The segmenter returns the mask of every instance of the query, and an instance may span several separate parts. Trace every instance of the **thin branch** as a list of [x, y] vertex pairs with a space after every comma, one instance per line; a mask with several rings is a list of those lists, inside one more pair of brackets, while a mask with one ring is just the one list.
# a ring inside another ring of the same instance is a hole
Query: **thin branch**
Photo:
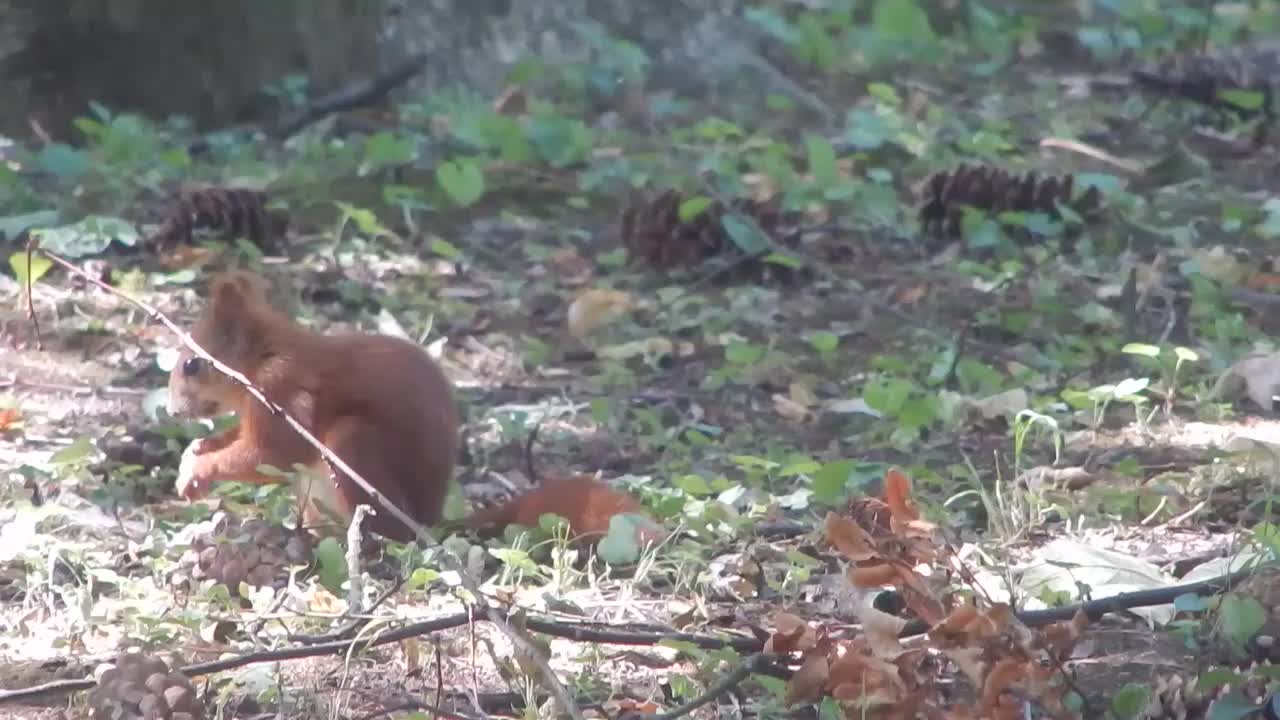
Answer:
[[320, 119], [335, 112], [357, 108], [374, 103], [398, 86], [405, 83], [427, 67], [428, 56], [424, 53], [417, 53], [379, 74], [347, 86], [317, 100], [282, 121], [278, 131], [280, 137], [287, 138]]
[[464, 562], [434, 540], [423, 527], [359, 474], [279, 405], [272, 401], [243, 374], [219, 361], [201, 347], [183, 330], [156, 308], [91, 276], [56, 254], [39, 247], [37, 239], [32, 238], [28, 245], [28, 252], [35, 250], [79, 277], [137, 307], [174, 333], [186, 347], [241, 386], [273, 414], [282, 419], [309, 444], [316, 449], [335, 472], [341, 471], [407, 527], [413, 530], [418, 540], [430, 547], [440, 547], [443, 551], [441, 557], [448, 569], [458, 573], [459, 582], [481, 607], [485, 617], [495, 624], [519, 650], [525, 652], [542, 674], [562, 710], [574, 720], [584, 720], [582, 713], [547, 661], [526, 637], [514, 629], [498, 609], [486, 602], [477, 582], [472, 578]]
[[722, 695], [732, 690], [742, 683], [749, 675], [772, 662], [777, 656], [758, 653], [749, 657], [735, 669], [719, 681], [705, 690], [702, 694], [686, 703], [667, 712], [646, 716], [646, 720], [673, 720], [689, 715], [699, 708], [714, 701]]

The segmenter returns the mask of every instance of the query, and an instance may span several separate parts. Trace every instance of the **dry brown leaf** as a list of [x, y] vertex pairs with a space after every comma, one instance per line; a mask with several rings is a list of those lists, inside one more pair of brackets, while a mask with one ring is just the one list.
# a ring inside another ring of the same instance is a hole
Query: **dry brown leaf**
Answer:
[[784, 699], [785, 706], [790, 707], [800, 703], [813, 702], [821, 699], [827, 683], [829, 668], [826, 654], [821, 652], [812, 652], [804, 660], [800, 667], [787, 683]]
[[1044, 628], [1042, 632], [1043, 646], [1047, 652], [1061, 662], [1066, 661], [1071, 655], [1076, 643], [1089, 623], [1088, 616], [1081, 610], [1068, 622], [1056, 623]]
[[864, 589], [892, 585], [896, 585], [899, 578], [899, 569], [890, 563], [878, 563], [864, 566], [850, 566], [846, 571], [846, 576], [854, 587]]
[[191, 245], [180, 245], [158, 256], [159, 264], [168, 270], [193, 269], [208, 263], [219, 254], [216, 250], [204, 247]]
[[1006, 692], [1013, 689], [1026, 678], [1028, 661], [1021, 658], [1007, 657], [996, 661], [983, 682], [980, 698], [979, 708], [983, 717], [1002, 718], [1007, 716], [1009, 705], [1016, 709], [1021, 703], [1011, 696], [1005, 696]]
[[895, 299], [899, 304], [908, 306], [916, 304], [926, 296], [930, 287], [928, 283], [923, 283], [900, 288], [895, 292]]
[[766, 642], [764, 652], [783, 654], [813, 647], [815, 643], [814, 634], [808, 624], [800, 618], [790, 613], [780, 611], [774, 618], [775, 631]]
[[848, 559], [855, 562], [865, 561], [876, 557], [871, 540], [865, 531], [849, 518], [829, 512], [825, 520], [825, 534], [828, 541], [842, 554]]
[[632, 296], [622, 291], [598, 288], [586, 290], [578, 294], [569, 307], [567, 321], [569, 332], [575, 337], [581, 339], [614, 320], [635, 306]]
[[528, 109], [529, 99], [525, 90], [520, 85], [512, 85], [505, 88], [493, 102], [492, 109], [497, 114], [512, 117], [525, 114]]
[[911, 500], [911, 483], [909, 478], [897, 468], [891, 468], [886, 474], [882, 496], [883, 500], [889, 505], [895, 520], [904, 521], [919, 520], [919, 513]]
[[0, 408], [0, 433], [9, 432], [22, 426], [22, 416], [20, 411], [16, 408]]
[[588, 259], [580, 255], [575, 247], [566, 247], [552, 253], [549, 259], [549, 263], [557, 272], [560, 283], [570, 286], [579, 286], [589, 281], [594, 271], [594, 264]]
[[863, 603], [857, 607], [857, 616], [863, 627], [863, 632], [868, 646], [874, 656], [887, 660], [893, 660], [906, 651], [899, 639], [900, 634], [907, 624], [907, 620], [879, 610], [868, 603]]
[[773, 404], [776, 412], [788, 421], [799, 423], [803, 423], [813, 419], [814, 415], [809, 408], [792, 398], [775, 392], [772, 397]]

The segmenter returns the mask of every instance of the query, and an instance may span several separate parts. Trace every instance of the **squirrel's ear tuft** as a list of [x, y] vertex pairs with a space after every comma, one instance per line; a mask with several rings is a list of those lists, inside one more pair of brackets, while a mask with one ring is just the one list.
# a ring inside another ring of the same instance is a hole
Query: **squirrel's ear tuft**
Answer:
[[207, 332], [204, 339], [216, 345], [205, 348], [226, 362], [234, 363], [238, 354], [247, 351], [252, 344], [251, 325], [246, 322], [246, 314], [252, 304], [266, 302], [265, 284], [260, 277], [245, 272], [228, 272], [217, 275], [209, 283], [209, 305], [203, 320]]

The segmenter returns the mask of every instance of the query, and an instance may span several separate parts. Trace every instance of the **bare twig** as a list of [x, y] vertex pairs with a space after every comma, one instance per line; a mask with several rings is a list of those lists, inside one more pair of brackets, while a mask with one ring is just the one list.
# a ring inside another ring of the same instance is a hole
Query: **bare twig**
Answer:
[[[290, 641], [308, 645], [320, 644], [353, 638], [358, 630], [374, 618], [366, 616], [355, 618], [338, 629], [323, 635], [294, 634], [289, 636]], [[405, 579], [401, 577], [396, 577], [392, 585], [383, 592], [369, 607], [367, 612], [371, 612], [383, 604], [403, 586]]]
[[1039, 144], [1041, 148], [1054, 148], [1066, 150], [1099, 160], [1132, 176], [1142, 176], [1145, 172], [1145, 168], [1133, 161], [1118, 157], [1101, 149], [1076, 140], [1065, 138], [1048, 137], [1041, 140]]
[[773, 661], [777, 656], [758, 653], [748, 657], [745, 661], [715, 684], [707, 688], [702, 694], [686, 703], [667, 712], [646, 716], [648, 720], [674, 720], [689, 715], [695, 710], [714, 701], [719, 697], [737, 687], [752, 673]]
[[154, 307], [93, 277], [58, 255], [39, 247], [34, 238], [28, 243], [28, 252], [37, 251], [81, 278], [137, 307], [176, 335], [186, 347], [242, 387], [273, 414], [281, 418], [308, 443], [317, 450], [335, 473], [342, 472], [364, 490], [384, 508], [414, 532], [418, 540], [430, 547], [441, 547], [443, 562], [458, 574], [459, 582], [473, 597], [487, 619], [494, 623], [520, 651], [527, 653], [543, 675], [550, 690], [565, 713], [575, 720], [584, 720], [581, 711], [546, 660], [539, 655], [529, 639], [513, 628], [498, 609], [486, 602], [477, 582], [471, 577], [466, 564], [449, 550], [436, 543], [423, 527], [366, 480], [279, 405], [271, 400], [242, 373], [226, 365], [211, 355], [170, 319]]
[[348, 527], [346, 561], [348, 572], [348, 589], [347, 598], [349, 612], [358, 613], [362, 612], [363, 598], [363, 585], [360, 559], [362, 544], [361, 529], [365, 516], [373, 511], [368, 505], [361, 503], [354, 509], [350, 526]]
[[36, 340], [36, 347], [39, 352], [44, 350], [38, 318], [34, 310], [32, 268], [33, 244], [34, 237], [29, 232], [26, 250], [26, 269], [25, 284], [28, 320], [32, 323]]
[[374, 103], [396, 87], [406, 82], [426, 68], [428, 57], [425, 53], [418, 53], [379, 74], [343, 88], [311, 103], [282, 122], [278, 131], [279, 137], [286, 138], [331, 113], [352, 109]]

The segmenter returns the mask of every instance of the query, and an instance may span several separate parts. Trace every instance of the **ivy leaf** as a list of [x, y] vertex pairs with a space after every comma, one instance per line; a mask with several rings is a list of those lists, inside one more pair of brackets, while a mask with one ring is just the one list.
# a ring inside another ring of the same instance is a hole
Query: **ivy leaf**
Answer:
[[632, 564], [639, 560], [641, 550], [639, 541], [641, 526], [646, 521], [631, 513], [621, 513], [610, 518], [609, 528], [605, 537], [601, 539], [596, 550], [597, 556], [605, 562], [615, 566]]
[[701, 214], [709, 207], [712, 202], [710, 198], [703, 196], [695, 196], [685, 200], [679, 205], [678, 212], [679, 219], [682, 223], [687, 222], [697, 217]]
[[315, 555], [318, 567], [318, 576], [322, 585], [336, 596], [342, 596], [342, 585], [348, 578], [347, 568], [344, 551], [336, 539], [332, 537], [326, 537], [316, 546]]
[[721, 225], [734, 243], [744, 254], [752, 256], [760, 254], [770, 247], [770, 241], [754, 223], [749, 222], [740, 213], [728, 213], [721, 218]]
[[104, 251], [114, 241], [127, 246], [134, 246], [139, 238], [138, 232], [132, 223], [119, 217], [90, 215], [78, 222], [57, 227], [42, 229], [38, 231], [41, 246], [65, 257], [75, 258], [98, 254]]
[[43, 255], [35, 254], [30, 255], [30, 263], [28, 267], [28, 253], [23, 250], [10, 255], [9, 263], [14, 272], [15, 277], [20, 287], [25, 289], [29, 282], [33, 284], [38, 281], [52, 266], [53, 262]]
[[872, 15], [873, 24], [879, 34], [887, 38], [905, 41], [930, 41], [934, 39], [934, 33], [929, 21], [928, 15], [915, 0], [879, 0], [874, 7]]
[[454, 203], [461, 207], [468, 207], [480, 199], [485, 191], [485, 179], [482, 171], [476, 162], [464, 158], [443, 163], [436, 168], [437, 179], [441, 187]]
[[818, 184], [829, 187], [837, 183], [836, 154], [831, 144], [823, 138], [811, 135], [805, 139], [809, 170]]

